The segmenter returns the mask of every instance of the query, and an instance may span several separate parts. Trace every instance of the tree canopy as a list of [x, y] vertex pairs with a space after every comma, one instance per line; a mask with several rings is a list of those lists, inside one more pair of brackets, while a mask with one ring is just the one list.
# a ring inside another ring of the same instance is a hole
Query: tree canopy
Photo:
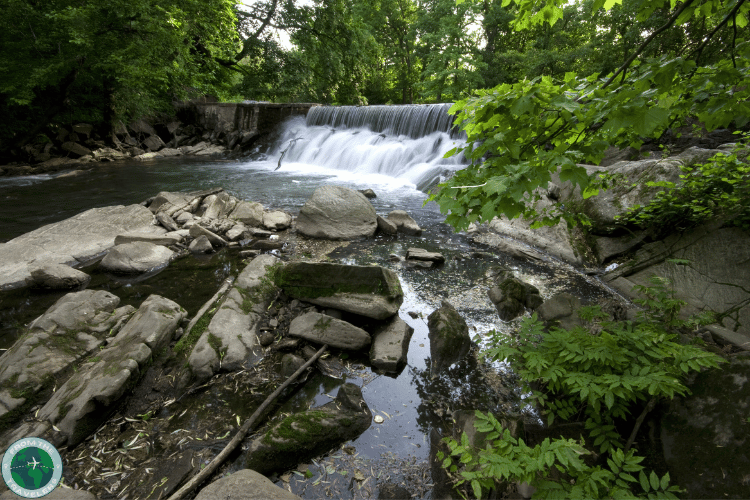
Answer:
[[[594, 48], [619, 55], [619, 59], [574, 62], [564, 75], [551, 70], [538, 77], [501, 84], [455, 104], [453, 109], [470, 139], [467, 147], [461, 149], [473, 163], [446, 183], [434, 198], [448, 215], [448, 221], [460, 228], [474, 221], [488, 221], [497, 216], [540, 218], [540, 223], [555, 223], [563, 217], [572, 222], [577, 216], [560, 206], [544, 214], [536, 214], [533, 200], [540, 187], [545, 189], [553, 173], [581, 188], [586, 198], [597, 192], [581, 163], [598, 164], [608, 147], [639, 147], [646, 139], [658, 139], [670, 129], [696, 121], [709, 130], [726, 127], [744, 128], [750, 120], [750, 43], [743, 37], [750, 5], [743, 0], [630, 0], [595, 0], [566, 7], [564, 0], [548, 0], [540, 7], [530, 0], [503, 0], [503, 6], [516, 5], [516, 14], [511, 23], [515, 29], [532, 30], [554, 26], [566, 18], [566, 9], [590, 9], [592, 19], [602, 19], [603, 27], [593, 39]], [[575, 73], [580, 67], [593, 73]], [[627, 48], [618, 53], [620, 40]], [[637, 33], [627, 26], [637, 25]]]
[[0, 130], [0, 151], [32, 140], [49, 123], [83, 121], [97, 123], [111, 121], [113, 116], [131, 117], [168, 107], [172, 100], [189, 96], [221, 92], [228, 88], [228, 71], [219, 61], [237, 53], [238, 39], [235, 28], [234, 3], [230, 0], [169, 0], [156, 2], [149, 0], [108, 1], [94, 0], [4, 0], [0, 22], [0, 111], [4, 116]]
[[[104, 125], [170, 108], [173, 100], [208, 94], [227, 100], [305, 101], [332, 104], [386, 104], [460, 101], [456, 109], [469, 134], [472, 149], [465, 151], [477, 164], [461, 173], [437, 199], [454, 221], [482, 219], [498, 213], [518, 214], [523, 195], [543, 183], [554, 163], [585, 184], [576, 162], [596, 159], [607, 145], [620, 145], [659, 134], [691, 115], [707, 117], [708, 128], [723, 127], [745, 113], [748, 3], [744, 0], [369, 0], [300, 1], [290, 0], [135, 0], [131, 2], [94, 0], [4, 0], [0, 26], [0, 109], [5, 117], [0, 127], [0, 152], [36, 140], [49, 124], [85, 122]], [[514, 188], [504, 188], [500, 179], [508, 173], [515, 177]], [[522, 122], [524, 130], [502, 128]], [[289, 43], [279, 40], [279, 32], [286, 32]]]

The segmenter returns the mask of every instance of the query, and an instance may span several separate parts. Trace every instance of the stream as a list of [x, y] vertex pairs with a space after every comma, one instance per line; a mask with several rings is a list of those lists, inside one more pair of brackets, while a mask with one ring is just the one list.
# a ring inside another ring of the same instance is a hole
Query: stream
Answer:
[[[192, 191], [221, 186], [236, 198], [260, 202], [264, 207], [282, 209], [296, 215], [317, 186], [336, 184], [356, 189], [372, 188], [378, 196], [370, 201], [380, 216], [397, 209], [408, 211], [423, 230], [422, 237], [399, 235], [397, 239], [381, 237], [345, 244], [328, 255], [336, 263], [386, 266], [398, 273], [405, 296], [399, 315], [414, 329], [406, 367], [396, 378], [371, 372], [366, 358], [345, 359], [342, 379], [317, 374], [289, 396], [276, 413], [297, 411], [329, 402], [344, 381], [359, 384], [372, 413], [384, 417], [355, 440], [296, 471], [273, 478], [277, 484], [305, 498], [377, 498], [378, 485], [388, 480], [405, 486], [415, 497], [432, 498], [436, 493], [430, 464], [431, 430], [448, 431], [452, 413], [460, 409], [511, 412], [521, 411], [520, 396], [504, 366], [482, 362], [473, 354], [437, 378], [430, 377], [427, 316], [447, 298], [466, 320], [479, 346], [490, 331], [510, 332], [518, 322], [501, 322], [487, 294], [494, 267], [509, 266], [517, 277], [537, 287], [544, 299], [565, 290], [589, 302], [612, 294], [599, 281], [555, 260], [534, 263], [518, 260], [473, 242], [471, 234], [453, 232], [434, 203], [425, 203], [427, 196], [421, 189], [462, 166], [462, 158], [443, 159], [444, 154], [462, 140], [447, 130], [423, 130], [417, 134], [390, 134], [388, 126], [372, 127], [372, 120], [348, 125], [341, 120], [334, 126], [317, 116], [310, 125], [301, 118], [292, 119], [280, 132], [276, 143], [259, 149], [250, 158], [225, 160], [177, 157], [146, 162], [126, 161], [95, 165], [93, 169], [71, 175], [0, 178], [0, 242], [97, 206], [139, 203], [161, 191]], [[89, 288], [106, 289], [119, 296], [124, 304], [138, 305], [151, 293], [163, 295], [184, 307], [191, 318], [227, 276], [239, 274], [243, 266], [236, 252], [226, 249], [206, 258], [186, 257], [144, 281], [114, 280], [92, 266], [84, 270], [93, 276]], [[228, 383], [179, 400], [150, 417], [148, 428], [165, 436], [191, 435], [207, 426], [203, 418], [225, 421], [248, 417], [252, 409], [242, 400], [254, 394], [226, 394]], [[62, 295], [25, 289], [0, 294], [0, 349], [8, 349], [18, 337], [23, 326], [38, 316]], [[443, 253], [447, 264], [435, 270], [409, 268], [390, 259], [391, 254], [403, 256], [410, 246]], [[220, 449], [229, 439], [217, 425], [210, 449]], [[239, 454], [222, 472], [242, 469], [243, 457]], [[201, 450], [203, 442], [188, 438], [184, 444]], [[109, 481], [110, 498], [122, 497]], [[155, 459], [158, 447], [152, 446], [146, 457]], [[67, 460], [77, 457], [81, 451], [71, 450]]]

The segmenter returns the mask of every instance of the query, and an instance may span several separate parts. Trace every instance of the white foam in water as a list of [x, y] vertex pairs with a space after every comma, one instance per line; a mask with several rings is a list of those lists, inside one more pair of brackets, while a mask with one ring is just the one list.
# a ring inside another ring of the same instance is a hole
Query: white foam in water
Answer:
[[[386, 131], [374, 131], [369, 128], [369, 124], [361, 120], [351, 120], [353, 127], [341, 122], [339, 114], [331, 112], [329, 116], [338, 127], [327, 124], [311, 124], [311, 120], [299, 117], [286, 122], [279, 141], [270, 153], [269, 159], [275, 169], [282, 152], [281, 168], [286, 171], [314, 175], [333, 176], [344, 182], [424, 189], [444, 179], [447, 174], [465, 166], [466, 162], [462, 155], [444, 159], [445, 154], [454, 147], [465, 144], [461, 138], [451, 137], [450, 121], [442, 120], [448, 123], [447, 130], [435, 130], [415, 122], [416, 131], [409, 131], [401, 124], [398, 129], [409, 133], [389, 135], [393, 128], [383, 127]], [[373, 112], [364, 107], [354, 109], [371, 116]], [[391, 120], [394, 112], [386, 110]], [[314, 123], [322, 122], [318, 116]], [[347, 114], [354, 116], [351, 110]]]

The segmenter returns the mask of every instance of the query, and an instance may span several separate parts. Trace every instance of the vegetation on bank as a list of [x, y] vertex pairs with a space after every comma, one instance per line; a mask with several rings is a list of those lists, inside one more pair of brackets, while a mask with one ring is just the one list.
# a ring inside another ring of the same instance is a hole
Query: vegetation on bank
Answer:
[[644, 418], [658, 403], [689, 392], [683, 381], [688, 373], [718, 366], [722, 358], [678, 339], [680, 331], [694, 325], [677, 319], [682, 302], [677, 300], [666, 282], [656, 278], [652, 286], [643, 289], [645, 311], [637, 321], [615, 321], [598, 306], [583, 307], [577, 312], [586, 325], [568, 330], [553, 327], [547, 330], [536, 317], [526, 318], [513, 336], [491, 332], [490, 348], [482, 354], [495, 361], [508, 360], [529, 396], [525, 401], [539, 410], [553, 434], [564, 432], [565, 424], [580, 423], [581, 438], [547, 438], [531, 447], [492, 415], [476, 412], [478, 431], [487, 433], [483, 450], [473, 447], [464, 433], [460, 441], [450, 438], [446, 440], [451, 453], [439, 457], [461, 487], [478, 498], [484, 498], [490, 490], [509, 486], [514, 483], [526, 483], [536, 488], [535, 498], [676, 498], [679, 487], [670, 484], [669, 473], [662, 476], [646, 469], [634, 443]]

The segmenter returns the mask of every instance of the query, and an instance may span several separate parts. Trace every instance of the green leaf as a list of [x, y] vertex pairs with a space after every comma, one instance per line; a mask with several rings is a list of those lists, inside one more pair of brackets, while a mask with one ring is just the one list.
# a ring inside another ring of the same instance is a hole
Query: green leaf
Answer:
[[644, 492], [648, 493], [651, 490], [650, 485], [647, 477], [643, 470], [642, 469], [639, 473], [639, 482]]
[[658, 490], [660, 486], [659, 478], [658, 477], [654, 471], [651, 471], [649, 478], [650, 484], [652, 489], [654, 490]]

